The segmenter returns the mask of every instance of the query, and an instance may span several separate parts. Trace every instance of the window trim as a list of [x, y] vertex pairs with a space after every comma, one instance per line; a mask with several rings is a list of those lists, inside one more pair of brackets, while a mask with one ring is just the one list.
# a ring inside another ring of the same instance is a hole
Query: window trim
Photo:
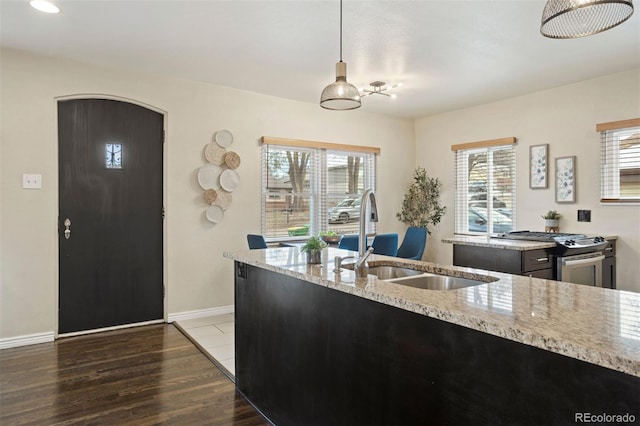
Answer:
[[262, 144], [301, 148], [321, 149], [325, 149], [329, 151], [347, 151], [363, 153], [369, 153], [380, 154], [380, 148], [378, 147], [340, 144], [325, 142], [283, 138], [262, 136], [261, 141]]
[[479, 148], [483, 148], [499, 146], [506, 146], [515, 144], [517, 141], [517, 137], [506, 137], [503, 138], [488, 140], [473, 142], [462, 143], [450, 146], [452, 151], [466, 150], [470, 150]]

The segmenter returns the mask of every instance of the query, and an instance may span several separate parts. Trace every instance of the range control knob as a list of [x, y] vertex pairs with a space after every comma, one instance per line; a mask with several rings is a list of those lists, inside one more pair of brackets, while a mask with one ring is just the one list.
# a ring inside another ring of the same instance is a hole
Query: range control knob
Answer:
[[565, 241], [565, 245], [570, 246], [575, 245], [575, 241], [570, 239]]
[[600, 236], [596, 236], [594, 239], [594, 242], [597, 243], [605, 242], [605, 239], [604, 238]]

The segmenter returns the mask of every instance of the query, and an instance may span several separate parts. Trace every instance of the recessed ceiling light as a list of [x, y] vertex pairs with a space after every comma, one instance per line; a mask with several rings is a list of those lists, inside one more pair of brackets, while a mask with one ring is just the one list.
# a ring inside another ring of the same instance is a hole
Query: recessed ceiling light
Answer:
[[60, 12], [60, 9], [52, 3], [48, 1], [44, 0], [32, 0], [31, 2], [30, 0], [30, 5], [34, 8], [40, 11], [47, 13], [51, 13], [51, 14]]

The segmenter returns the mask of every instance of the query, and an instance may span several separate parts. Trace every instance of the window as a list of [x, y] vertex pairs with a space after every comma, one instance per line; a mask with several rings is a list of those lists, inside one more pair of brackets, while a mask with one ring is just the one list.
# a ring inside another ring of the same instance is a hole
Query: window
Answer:
[[[317, 234], [324, 231], [333, 231], [339, 234], [359, 233], [360, 201], [364, 190], [370, 188], [375, 190], [375, 154], [380, 151], [376, 148], [360, 147], [263, 137], [262, 150], [262, 200], [261, 204], [262, 234], [269, 239], [285, 239]], [[367, 232], [375, 232], [375, 223], [369, 225]]]
[[122, 169], [122, 145], [120, 144], [106, 143], [106, 168], [111, 169]]
[[515, 137], [495, 140], [456, 145], [452, 147], [456, 154], [455, 233], [466, 234], [488, 235], [513, 231], [515, 224], [515, 152], [513, 145]]
[[631, 202], [636, 203], [640, 202], [640, 119], [598, 124], [596, 128], [601, 134], [601, 202], [606, 203], [612, 202], [617, 203]]

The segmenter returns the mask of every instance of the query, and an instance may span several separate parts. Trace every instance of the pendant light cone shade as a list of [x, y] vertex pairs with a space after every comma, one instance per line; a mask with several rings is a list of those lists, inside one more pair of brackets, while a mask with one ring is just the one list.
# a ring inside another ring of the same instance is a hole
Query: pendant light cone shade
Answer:
[[347, 82], [346, 77], [346, 63], [341, 61], [336, 64], [336, 81], [330, 84], [322, 91], [320, 104], [322, 108], [333, 110], [347, 110], [356, 109], [361, 106], [361, 101], [358, 89], [353, 85]]
[[321, 95], [320, 107], [331, 110], [350, 110], [359, 108], [361, 104], [360, 94], [357, 88], [353, 85], [347, 82], [346, 76], [347, 67], [346, 63], [342, 61], [342, 0], [340, 0], [340, 60], [336, 64], [336, 81], [326, 86]]
[[550, 38], [565, 39], [578, 38], [598, 33], [612, 28], [626, 21], [633, 13], [634, 9], [632, 0], [548, 0], [544, 8], [540, 32], [545, 36]]

